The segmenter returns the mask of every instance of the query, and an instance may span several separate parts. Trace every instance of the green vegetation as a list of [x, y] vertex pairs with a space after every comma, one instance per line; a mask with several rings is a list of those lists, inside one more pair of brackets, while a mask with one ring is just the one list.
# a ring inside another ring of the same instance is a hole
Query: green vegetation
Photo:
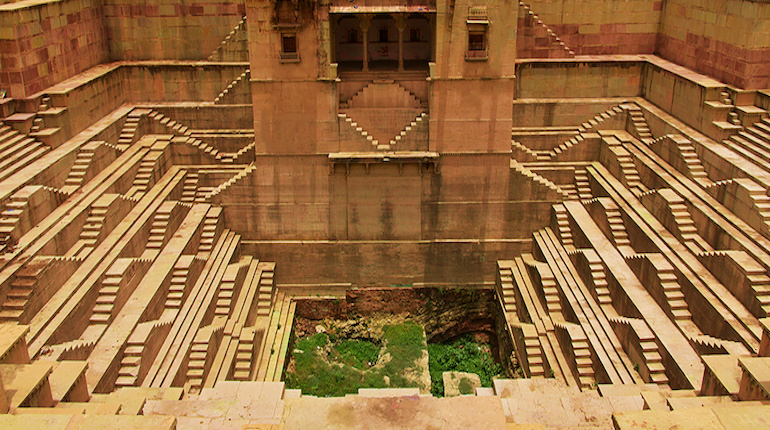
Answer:
[[384, 364], [382, 375], [390, 377], [390, 386], [402, 388], [407, 387], [414, 387], [415, 383], [404, 377], [404, 371], [414, 367], [415, 361], [421, 358], [425, 349], [425, 335], [421, 326], [410, 321], [404, 323], [395, 325], [387, 325], [383, 327], [384, 335], [383, 335], [386, 345], [385, 351], [390, 355], [391, 359]]
[[319, 333], [307, 338], [299, 340], [295, 346], [294, 361], [294, 371], [287, 372], [285, 380], [289, 388], [301, 388], [304, 393], [321, 396], [341, 396], [347, 393], [355, 392], [358, 382], [361, 378], [359, 372], [353, 367], [336, 363], [331, 363], [326, 360], [326, 350], [329, 345], [329, 337], [323, 333]]
[[304, 394], [319, 396], [343, 396], [350, 393], [356, 393], [359, 388], [416, 387], [416, 382], [405, 376], [409, 369], [413, 368], [417, 359], [421, 358], [425, 349], [425, 337], [422, 327], [412, 321], [400, 324], [383, 326], [382, 348], [370, 340], [354, 339], [338, 339], [336, 333], [321, 333], [300, 339], [295, 343], [292, 364], [287, 371], [285, 381], [289, 388], [300, 388]]
[[473, 394], [473, 385], [469, 378], [462, 378], [460, 381], [458, 388], [461, 394], [465, 395], [472, 394]]
[[357, 369], [364, 370], [370, 367], [376, 363], [379, 355], [380, 347], [369, 341], [361, 340], [343, 340], [332, 347], [332, 353], [337, 362], [344, 363]]
[[[446, 371], [456, 371], [472, 373], [479, 375], [483, 387], [491, 387], [493, 378], [503, 372], [501, 365], [495, 362], [490, 349], [488, 345], [476, 343], [468, 336], [464, 336], [450, 344], [429, 344], [428, 348], [430, 360], [430, 374], [432, 382], [431, 393], [438, 397], [443, 396], [444, 392], [442, 373]], [[461, 381], [460, 390], [464, 395], [463, 388], [472, 391], [469, 381]], [[467, 386], [463, 387], [462, 382], [466, 382]]]

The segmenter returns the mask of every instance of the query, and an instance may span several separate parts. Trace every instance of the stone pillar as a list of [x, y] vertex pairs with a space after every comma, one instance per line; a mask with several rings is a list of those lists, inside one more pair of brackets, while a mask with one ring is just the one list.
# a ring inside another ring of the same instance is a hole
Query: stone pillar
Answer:
[[363, 71], [369, 71], [368, 60], [368, 33], [371, 23], [372, 16], [368, 14], [362, 14], [359, 19], [360, 23], [360, 27], [362, 31], [363, 35]]
[[403, 35], [406, 25], [406, 14], [395, 14], [394, 17], [396, 25], [398, 32], [398, 71], [400, 72], [404, 71], [403, 58]]
[[3, 384], [1, 375], [0, 378], [0, 414], [4, 414], [8, 412], [9, 408], [7, 397]]

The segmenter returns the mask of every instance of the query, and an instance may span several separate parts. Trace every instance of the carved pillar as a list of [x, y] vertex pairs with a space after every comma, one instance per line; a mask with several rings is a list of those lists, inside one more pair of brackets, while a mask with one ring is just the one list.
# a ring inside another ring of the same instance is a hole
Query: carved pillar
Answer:
[[406, 25], [406, 14], [393, 14], [398, 32], [398, 71], [400, 72], [404, 71], [403, 58], [403, 35]]
[[372, 15], [368, 14], [362, 14], [359, 19], [360, 23], [360, 27], [362, 31], [363, 35], [363, 71], [369, 71], [368, 60], [368, 33], [371, 23]]

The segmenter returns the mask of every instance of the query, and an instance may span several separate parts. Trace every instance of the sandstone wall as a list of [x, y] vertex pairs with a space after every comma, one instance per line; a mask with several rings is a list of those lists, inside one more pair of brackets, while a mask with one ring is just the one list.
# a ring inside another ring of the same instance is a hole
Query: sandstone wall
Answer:
[[587, 98], [637, 96], [641, 94], [642, 73], [643, 63], [634, 58], [627, 61], [611, 59], [604, 61], [590, 61], [582, 62], [577, 60], [561, 63], [520, 62], [516, 66], [516, 98]]
[[111, 58], [116, 60], [170, 59], [189, 60], [205, 60], [219, 46], [221, 42], [245, 14], [245, 1], [205, 0], [104, 0], [104, 17]]
[[[654, 51], [663, 0], [528, 0], [524, 2], [576, 55], [631, 54], [651, 53]], [[523, 25], [525, 17], [523, 7], [519, 17], [519, 26]]]
[[770, 3], [760, 0], [711, 0], [707, 2], [699, 0], [668, 0], [663, 7], [657, 53], [665, 58], [700, 72], [708, 74], [728, 84], [748, 89], [767, 88], [770, 84]]
[[706, 100], [716, 100], [719, 96], [720, 91], [724, 89], [723, 84], [708, 77], [679, 68], [664, 60], [655, 59], [645, 65], [645, 71], [643, 75], [643, 96], [648, 100], [689, 125], [714, 138], [717, 138], [713, 133], [713, 114], [708, 115], [704, 110]]
[[514, 94], [514, 79], [486, 80], [465, 79], [467, 80], [438, 79], [431, 82], [430, 111], [430, 150], [443, 152], [454, 151], [475, 151], [488, 152], [509, 150], [510, 145], [511, 112], [510, 102]]
[[7, 89], [10, 97], [19, 98], [29, 96], [102, 62], [108, 60], [109, 54], [104, 28], [102, 1], [95, 0], [61, 0], [34, 4], [27, 2], [8, 3], [0, 6], [0, 89]]
[[163, 100], [168, 102], [179, 101], [200, 101], [213, 102], [219, 93], [242, 72], [247, 68], [246, 64], [213, 65], [185, 62], [158, 61], [160, 62], [136, 63], [122, 66], [121, 71], [126, 79], [131, 85], [128, 97], [131, 101], [138, 102]]
[[[518, 5], [512, 2], [502, 2], [491, 0], [476, 1], [460, 0], [453, 2], [436, 1], [436, 66], [433, 76], [445, 78], [450, 77], [454, 78], [459, 77], [472, 78], [505, 76], [510, 74], [516, 55], [516, 26], [510, 24], [516, 21], [518, 14]], [[486, 37], [488, 61], [465, 60], [468, 47], [468, 29], [469, 7], [486, 6], [489, 24]]]

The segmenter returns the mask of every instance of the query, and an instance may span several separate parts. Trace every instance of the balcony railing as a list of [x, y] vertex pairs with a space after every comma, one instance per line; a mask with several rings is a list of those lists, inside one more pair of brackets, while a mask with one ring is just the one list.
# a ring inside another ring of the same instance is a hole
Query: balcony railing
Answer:
[[279, 53], [279, 57], [282, 62], [297, 62], [300, 60], [298, 52], [282, 52], [282, 51]]
[[468, 49], [466, 52], [466, 60], [471, 61], [484, 61], [488, 59], [488, 54], [487, 49]]

